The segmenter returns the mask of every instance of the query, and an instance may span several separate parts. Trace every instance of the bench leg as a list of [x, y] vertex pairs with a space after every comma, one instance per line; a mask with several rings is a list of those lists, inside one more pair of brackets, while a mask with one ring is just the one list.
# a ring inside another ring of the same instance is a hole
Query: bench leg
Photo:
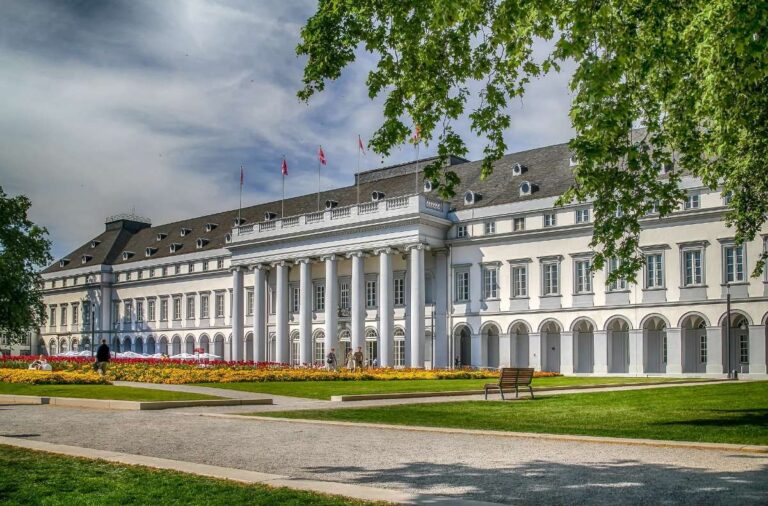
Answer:
[[515, 388], [515, 395], [516, 393], [515, 397], [518, 398], [519, 398], [518, 386], [516, 383]]
[[505, 400], [503, 389], [503, 388], [498, 389], [500, 390], [501, 399], [504, 400]]
[[488, 398], [488, 389], [486, 388], [484, 388], [484, 399], [487, 400]]
[[530, 393], [532, 399], [534, 399], [535, 398], [533, 393], [532, 386], [530, 385], [528, 386]]

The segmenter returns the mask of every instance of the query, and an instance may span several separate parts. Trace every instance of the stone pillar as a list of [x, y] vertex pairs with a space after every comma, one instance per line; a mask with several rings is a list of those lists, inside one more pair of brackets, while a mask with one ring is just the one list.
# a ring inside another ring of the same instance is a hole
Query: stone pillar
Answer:
[[707, 358], [706, 369], [707, 374], [724, 374], [723, 337], [723, 330], [720, 326], [706, 327]]
[[358, 347], [364, 347], [364, 335], [366, 315], [365, 287], [364, 266], [364, 254], [361, 252], [355, 252], [348, 255], [352, 262], [351, 293], [351, 343], [353, 352], [357, 352]]
[[311, 261], [307, 258], [298, 260], [300, 275], [300, 296], [299, 319], [300, 343], [300, 364], [310, 364], [313, 362], [312, 329], [312, 291], [311, 268]]
[[514, 337], [507, 333], [501, 333], [499, 336], [499, 367], [514, 367], [514, 361], [516, 356], [515, 349], [515, 341]]
[[[244, 320], [243, 316], [244, 310], [244, 268], [240, 266], [232, 267], [232, 351], [231, 359], [238, 362], [243, 361], [244, 355]], [[186, 299], [181, 302], [186, 306]]]
[[337, 268], [337, 257], [334, 255], [329, 255], [322, 258], [325, 263], [325, 352], [327, 356], [331, 349], [336, 349], [337, 365], [342, 366], [346, 358], [341, 356], [338, 345], [338, 291]]
[[667, 359], [666, 372], [669, 374], [682, 374], [682, 341], [681, 328], [666, 328], [667, 348]]
[[246, 358], [251, 358], [256, 362], [262, 362], [266, 361], [266, 348], [267, 344], [266, 323], [266, 279], [267, 267], [262, 264], [253, 265], [254, 279], [253, 312], [253, 350], [254, 356]]
[[542, 348], [542, 344], [541, 334], [537, 332], [529, 333], [529, 367], [533, 368], [538, 371], [542, 371], [542, 362], [541, 358]]
[[382, 367], [390, 367], [394, 365], [393, 356], [394, 341], [393, 337], [394, 331], [394, 315], [392, 287], [393, 287], [392, 256], [393, 250], [390, 248], [383, 248], [377, 251], [379, 258], [380, 267], [379, 284], [379, 348], [378, 352], [379, 356], [379, 365]]
[[629, 356], [629, 361], [628, 372], [631, 374], [639, 375], [644, 373], [644, 346], [643, 337], [644, 331], [641, 329], [630, 329], [628, 334]]
[[276, 340], [275, 361], [279, 363], [290, 363], [290, 349], [288, 323], [289, 318], [288, 297], [288, 266], [286, 262], [282, 261], [273, 265], [277, 268], [276, 277]]
[[570, 331], [562, 331], [560, 335], [560, 372], [563, 374], [574, 374], [574, 333]]
[[[424, 275], [424, 254], [425, 246], [420, 244], [409, 247], [410, 255], [410, 299], [409, 303], [410, 331], [410, 367], [415, 368], [424, 368], [425, 300]], [[475, 360], [473, 351], [473, 362]]]
[[596, 330], [593, 332], [594, 342], [593, 346], [594, 356], [594, 363], [593, 370], [594, 374], [608, 374], [608, 346], [607, 331]]
[[487, 365], [487, 359], [486, 346], [484, 346], [484, 339], [482, 334], [473, 334], [471, 337], [471, 366], [476, 367], [483, 367]]
[[434, 361], [433, 368], [443, 368], [452, 364], [452, 359], [448, 352], [448, 334], [447, 319], [449, 290], [447, 284], [448, 273], [447, 250], [439, 250], [435, 252], [435, 270], [434, 275], [435, 283], [434, 287], [435, 301], [434, 328]]
[[767, 374], [766, 357], [766, 327], [762, 325], [749, 325], [749, 374]]

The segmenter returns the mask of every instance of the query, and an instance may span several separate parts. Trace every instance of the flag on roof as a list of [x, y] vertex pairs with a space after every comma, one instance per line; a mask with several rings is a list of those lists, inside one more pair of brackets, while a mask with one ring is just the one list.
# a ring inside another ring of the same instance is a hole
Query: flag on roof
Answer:
[[288, 174], [288, 167], [287, 162], [285, 158], [283, 158], [281, 166], [281, 172], [283, 176], [289, 175]]
[[327, 162], [326, 157], [323, 150], [321, 146], [319, 147], [318, 156], [319, 162], [323, 165], [327, 165]]

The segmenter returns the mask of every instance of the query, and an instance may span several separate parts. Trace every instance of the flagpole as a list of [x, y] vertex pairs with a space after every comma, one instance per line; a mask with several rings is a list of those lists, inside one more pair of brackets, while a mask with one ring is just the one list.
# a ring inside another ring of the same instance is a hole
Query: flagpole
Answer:
[[[319, 213], [320, 209], [320, 200], [321, 178], [321, 161], [319, 155], [318, 157], [318, 161], [317, 165], [318, 169], [318, 183], [317, 204], [317, 210]], [[322, 152], [322, 146], [319, 146], [319, 153]]]
[[240, 185], [240, 196], [239, 200], [238, 219], [238, 228], [241, 224], [241, 217], [242, 201], [243, 179], [244, 175], [243, 171], [243, 167], [241, 164]]
[[[282, 181], [282, 190], [281, 211], [281, 217], [280, 215], [281, 221], [284, 217], [284, 211], [285, 189], [285, 172], [281, 167]], [[283, 155], [283, 164], [285, 164], [285, 155]]]
[[357, 195], [356, 200], [356, 204], [359, 205], [360, 201], [360, 188], [359, 184], [360, 174], [360, 155], [361, 149], [360, 147], [362, 143], [360, 135], [358, 135], [357, 158], [356, 188]]

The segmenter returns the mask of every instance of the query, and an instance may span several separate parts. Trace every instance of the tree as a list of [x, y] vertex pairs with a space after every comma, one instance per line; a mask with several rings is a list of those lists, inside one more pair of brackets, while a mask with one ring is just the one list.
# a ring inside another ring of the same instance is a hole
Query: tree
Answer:
[[[609, 275], [611, 281], [622, 277], [634, 281], [644, 259], [639, 248], [640, 219], [657, 210], [661, 218], [678, 209], [686, 194], [679, 186], [684, 174], [700, 178], [705, 185], [731, 195], [725, 219], [739, 243], [753, 240], [765, 222], [768, 211], [768, 3], [764, 0], [629, 0], [621, 2], [570, 0], [320, 0], [318, 10], [303, 27], [297, 53], [308, 56], [299, 98], [307, 101], [353, 62], [360, 48], [379, 58], [367, 77], [370, 98], [385, 94], [384, 120], [369, 142], [372, 148], [383, 155], [409, 138], [409, 122], [419, 126], [422, 140], [437, 142], [438, 159], [425, 167], [425, 174], [445, 197], [453, 196], [459, 177], [444, 164], [449, 154], [466, 155], [467, 147], [452, 125], [458, 118], [468, 117], [473, 132], [486, 138], [482, 175], [491, 174], [493, 162], [505, 154], [504, 132], [511, 122], [510, 101], [522, 97], [532, 78], [559, 70], [563, 61], [574, 61], [577, 67], [569, 83], [574, 93], [570, 116], [576, 134], [569, 144], [578, 161], [574, 185], [558, 202], [594, 201], [594, 269], [601, 269], [607, 258], [619, 258], [621, 267]], [[549, 41], [551, 51], [539, 59], [533, 51], [534, 41]], [[753, 275], [760, 275], [768, 257], [765, 253], [757, 260]], [[481, 88], [478, 105], [471, 104], [473, 85]], [[673, 169], [660, 178], [660, 167]]]
[[32, 223], [27, 216], [31, 203], [26, 196], [8, 197], [0, 186], [0, 334], [4, 334], [13, 342], [19, 342], [30, 332], [42, 326], [45, 320], [44, 307], [42, 299], [40, 268], [51, 262], [50, 241], [46, 238], [47, 230]]

